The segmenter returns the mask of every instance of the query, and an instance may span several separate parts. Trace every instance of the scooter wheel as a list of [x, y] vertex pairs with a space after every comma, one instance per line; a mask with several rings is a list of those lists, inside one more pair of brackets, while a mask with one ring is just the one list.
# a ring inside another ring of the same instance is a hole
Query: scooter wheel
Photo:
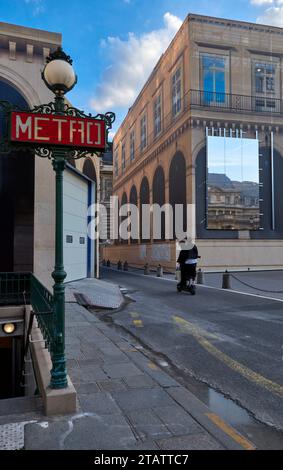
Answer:
[[177, 285], [177, 291], [179, 292], [183, 291], [182, 290], [181, 286]]
[[190, 291], [191, 295], [195, 295], [196, 294], [196, 290], [195, 286], [191, 286], [190, 289]]

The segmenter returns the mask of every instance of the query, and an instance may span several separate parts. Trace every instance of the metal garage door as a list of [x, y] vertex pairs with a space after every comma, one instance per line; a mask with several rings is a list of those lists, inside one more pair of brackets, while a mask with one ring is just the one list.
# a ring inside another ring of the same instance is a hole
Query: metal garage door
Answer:
[[64, 264], [67, 275], [66, 282], [87, 277], [87, 220], [88, 198], [88, 182], [70, 171], [66, 170], [64, 173], [64, 199], [63, 201], [64, 207]]

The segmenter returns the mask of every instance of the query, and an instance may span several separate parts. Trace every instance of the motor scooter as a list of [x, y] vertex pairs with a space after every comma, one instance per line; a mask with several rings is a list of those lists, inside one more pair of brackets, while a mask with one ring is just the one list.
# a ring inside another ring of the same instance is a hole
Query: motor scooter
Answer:
[[[177, 291], [180, 292], [185, 291], [183, 292], [188, 292], [192, 295], [195, 295], [196, 293], [196, 287], [194, 283], [190, 283], [196, 279], [194, 277], [190, 277], [190, 275], [187, 275], [186, 284], [186, 286], [182, 286], [180, 281], [177, 285]], [[198, 258], [201, 258], [201, 256], [198, 256]]]

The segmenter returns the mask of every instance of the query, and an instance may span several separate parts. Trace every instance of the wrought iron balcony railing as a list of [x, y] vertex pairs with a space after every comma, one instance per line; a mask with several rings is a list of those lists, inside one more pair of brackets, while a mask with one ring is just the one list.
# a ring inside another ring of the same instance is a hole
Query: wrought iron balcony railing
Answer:
[[283, 109], [282, 100], [271, 96], [252, 96], [211, 92], [200, 90], [189, 90], [189, 107], [198, 107], [213, 108], [222, 111], [245, 112], [249, 112], [273, 114], [283, 114]]
[[[168, 114], [164, 116], [159, 127], [159, 134], [153, 131], [147, 135], [146, 146], [142, 148], [139, 144], [134, 149], [134, 158], [130, 158], [130, 152], [126, 150], [125, 158], [123, 165], [119, 165], [116, 171], [114, 171], [114, 180], [122, 177], [139, 157], [150, 149], [152, 145], [159, 141], [166, 132], [184, 117], [189, 110], [202, 108], [212, 110], [219, 112], [246, 113], [256, 113], [268, 115], [283, 115], [283, 104], [282, 100], [271, 96], [252, 96], [233, 94], [211, 92], [200, 90], [188, 90], [180, 101], [178, 113], [174, 115], [172, 109]], [[126, 140], [126, 149], [129, 149], [129, 142]]]

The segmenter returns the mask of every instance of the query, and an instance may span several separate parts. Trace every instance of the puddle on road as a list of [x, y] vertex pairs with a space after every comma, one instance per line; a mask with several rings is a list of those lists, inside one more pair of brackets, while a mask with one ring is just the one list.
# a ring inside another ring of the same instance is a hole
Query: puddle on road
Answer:
[[232, 426], [246, 437], [259, 449], [266, 449], [270, 450], [274, 449], [281, 450], [283, 449], [283, 432], [280, 432], [269, 426], [262, 424], [254, 418], [244, 409], [231, 400], [202, 382], [201, 383], [187, 374], [181, 378], [187, 388], [199, 398], [203, 403], [209, 407], [211, 411], [219, 416], [225, 421]]
[[146, 351], [149, 357], [163, 369], [178, 381], [190, 391], [211, 410], [210, 411], [216, 414], [247, 438], [260, 450], [283, 450], [283, 431], [278, 431], [270, 426], [264, 424], [258, 421], [242, 407], [238, 405], [232, 400], [226, 397], [221, 393], [216, 391], [208, 385], [194, 378], [186, 372], [176, 368], [170, 361], [166, 362], [165, 358], [154, 352], [144, 345], [140, 345], [140, 339], [133, 340], [133, 334], [118, 325], [112, 323], [112, 316], [111, 321], [112, 326], [121, 332], [122, 330], [124, 339], [128, 340], [137, 349]]

